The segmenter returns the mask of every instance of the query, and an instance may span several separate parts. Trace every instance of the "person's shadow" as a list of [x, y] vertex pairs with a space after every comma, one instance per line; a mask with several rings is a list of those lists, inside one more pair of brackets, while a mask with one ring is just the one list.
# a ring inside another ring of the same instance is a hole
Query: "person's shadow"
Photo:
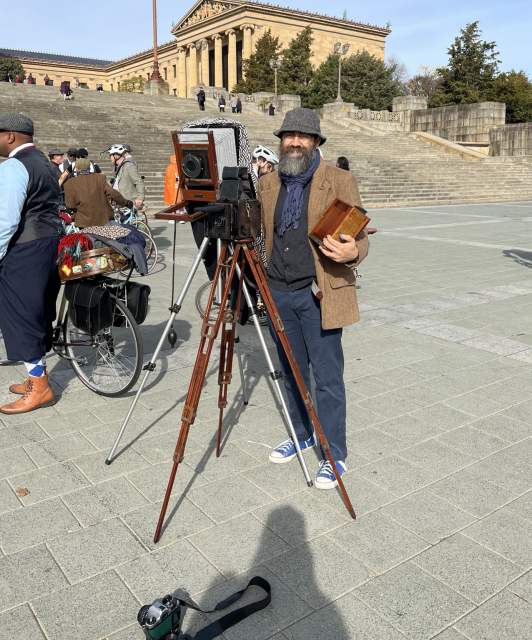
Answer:
[[[328, 584], [334, 584], [337, 579], [335, 563], [330, 557], [328, 546], [334, 544], [324, 537], [309, 541], [306, 524], [299, 510], [289, 505], [274, 507], [267, 516], [255, 553], [249, 564], [251, 568], [235, 577], [215, 585], [192, 599], [203, 609], [212, 609], [221, 601], [238, 591], [244, 589], [253, 576], [260, 576], [271, 583], [272, 603], [264, 609], [252, 615], [225, 632], [224, 636], [233, 640], [265, 640], [274, 636], [276, 640], [286, 637], [290, 640], [352, 640], [356, 637], [355, 626], [346, 626], [344, 613], [352, 604], [344, 602], [340, 608], [336, 602], [329, 602], [336, 597], [324, 592]], [[216, 620], [227, 613], [264, 597], [264, 591], [253, 585], [237, 602], [222, 611], [207, 615], [210, 621]], [[193, 635], [204, 626], [205, 617], [185, 612], [182, 631]], [[340, 600], [355, 598], [348, 594]], [[240, 549], [245, 553], [243, 544]]]
[[515, 249], [507, 249], [502, 252], [504, 257], [510, 258], [514, 260], [518, 265], [524, 266], [528, 268], [532, 268], [532, 252]]

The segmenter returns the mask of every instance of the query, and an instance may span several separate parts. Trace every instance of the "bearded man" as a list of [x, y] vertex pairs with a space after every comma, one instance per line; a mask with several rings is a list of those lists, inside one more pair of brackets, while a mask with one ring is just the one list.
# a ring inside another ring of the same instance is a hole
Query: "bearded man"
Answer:
[[[369, 248], [368, 234], [364, 231], [355, 238], [343, 235], [343, 242], [338, 242], [328, 235], [321, 248], [308, 238], [309, 233], [335, 198], [351, 205], [362, 206], [356, 181], [352, 174], [322, 162], [318, 147], [327, 141], [321, 132], [319, 117], [310, 109], [298, 108], [287, 112], [281, 129], [273, 133], [281, 139], [279, 153], [279, 171], [261, 178], [258, 187], [258, 197], [261, 203], [268, 269], [268, 284], [291, 347], [307, 387], [311, 389], [309, 363], [311, 365], [316, 387], [317, 413], [339, 474], [346, 470], [346, 401], [343, 377], [344, 361], [342, 345], [342, 328], [359, 320], [354, 269], [367, 255]], [[270, 323], [270, 333], [276, 343], [289, 403], [289, 412], [302, 452], [316, 445], [312, 422], [301, 397], [284, 351]], [[331, 489], [338, 485], [332, 468], [324, 455], [316, 477], [316, 488]], [[272, 463], [286, 463], [297, 456], [294, 444], [290, 438], [274, 449], [269, 458]]]

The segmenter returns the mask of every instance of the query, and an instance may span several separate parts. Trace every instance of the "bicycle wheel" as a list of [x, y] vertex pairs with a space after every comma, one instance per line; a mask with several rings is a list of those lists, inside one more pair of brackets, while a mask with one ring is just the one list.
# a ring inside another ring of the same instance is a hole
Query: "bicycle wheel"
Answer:
[[[195, 297], [195, 306], [201, 318], [203, 319], [205, 315], [205, 311], [212, 284], [211, 280], [200, 286]], [[220, 305], [215, 294], [211, 308], [209, 322], [214, 323], [219, 311]]]
[[71, 320], [71, 314], [67, 312], [64, 328], [64, 338], [66, 354], [71, 359], [70, 364], [80, 380], [91, 390], [103, 396], [114, 397], [124, 394], [134, 386], [141, 372], [143, 355], [142, 338], [137, 324], [124, 303], [113, 297], [113, 324], [93, 336], [75, 327]]

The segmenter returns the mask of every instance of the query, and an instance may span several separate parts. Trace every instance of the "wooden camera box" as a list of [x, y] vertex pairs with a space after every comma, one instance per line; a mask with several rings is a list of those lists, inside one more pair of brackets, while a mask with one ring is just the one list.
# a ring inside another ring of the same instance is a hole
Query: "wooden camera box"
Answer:
[[335, 240], [341, 242], [340, 234], [343, 234], [355, 237], [361, 232], [370, 221], [370, 219], [363, 208], [355, 206], [351, 206], [342, 201], [335, 199], [331, 204], [308, 236], [319, 245], [323, 247], [323, 239], [328, 235], [332, 236]]

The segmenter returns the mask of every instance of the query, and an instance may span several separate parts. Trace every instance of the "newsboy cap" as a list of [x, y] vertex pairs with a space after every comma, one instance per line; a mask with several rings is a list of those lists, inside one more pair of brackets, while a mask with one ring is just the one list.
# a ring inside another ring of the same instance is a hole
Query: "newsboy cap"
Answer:
[[60, 155], [63, 156], [64, 154], [64, 152], [57, 148], [53, 148], [55, 149], [50, 150], [48, 154], [48, 155], [50, 158], [56, 155]]
[[77, 151], [77, 157], [80, 158], [86, 158], [88, 155], [88, 150], [84, 148], [79, 148]]
[[0, 131], [18, 133], [30, 136], [34, 136], [34, 125], [32, 120], [26, 116], [18, 113], [5, 113], [0, 115]]
[[320, 125], [320, 119], [314, 111], [306, 108], [296, 108], [287, 112], [280, 130], [274, 131], [275, 136], [282, 138], [283, 133], [292, 131], [311, 135], [320, 136], [320, 146], [326, 141], [326, 137], [322, 136]]
[[72, 156], [76, 156], [78, 151], [77, 148], [76, 148], [70, 147], [72, 148], [68, 148], [67, 154]]
[[122, 145], [124, 149], [130, 153], [132, 153], [132, 149], [130, 145], [126, 143], [123, 143]]

